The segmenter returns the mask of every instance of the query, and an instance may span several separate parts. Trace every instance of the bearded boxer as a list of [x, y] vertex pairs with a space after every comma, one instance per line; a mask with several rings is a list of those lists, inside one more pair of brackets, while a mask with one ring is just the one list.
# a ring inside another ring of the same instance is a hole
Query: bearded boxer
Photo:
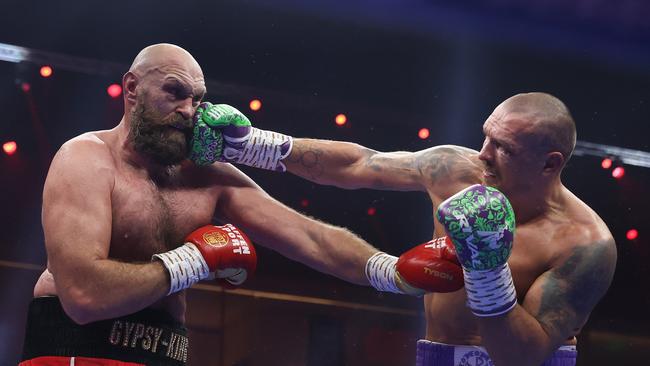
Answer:
[[[599, 216], [562, 184], [561, 174], [575, 147], [576, 135], [575, 123], [568, 109], [559, 99], [544, 93], [517, 94], [498, 105], [483, 125], [484, 142], [480, 151], [457, 146], [443, 145], [416, 152], [380, 152], [352, 143], [297, 138], [249, 127], [249, 121], [236, 110], [224, 112], [233, 118], [223, 118], [224, 110], [232, 107], [206, 105], [198, 110], [208, 125], [224, 132], [224, 160], [280, 171], [288, 171], [317, 183], [349, 189], [367, 188], [427, 192], [436, 213], [444, 200], [476, 183], [498, 188], [509, 200], [516, 215], [517, 231], [513, 235], [514, 244], [496, 274], [488, 275], [490, 293], [495, 291], [494, 280], [510, 291], [498, 308], [478, 309], [470, 288], [446, 293], [425, 295], [426, 337], [417, 344], [417, 365], [451, 366], [475, 364], [518, 365], [574, 365], [576, 361], [576, 336], [587, 320], [591, 311], [610, 285], [616, 264], [616, 249], [613, 237]], [[436, 221], [434, 237], [442, 237], [449, 228]], [[463, 263], [465, 278], [472, 268]], [[242, 126], [248, 126], [247, 134], [242, 132]], [[464, 220], [451, 225], [463, 226]], [[253, 148], [261, 143], [265, 149]], [[479, 229], [465, 226], [471, 232]]]
[[[191, 145], [193, 161], [202, 161], [215, 152], [201, 142], [201, 126], [196, 126], [193, 117], [206, 91], [201, 67], [188, 52], [174, 45], [160, 44], [145, 48], [137, 56], [123, 80], [125, 114], [117, 126], [110, 130], [85, 133], [66, 142], [54, 156], [44, 187], [42, 217], [48, 260], [48, 268], [37, 282], [29, 311], [22, 365], [182, 365], [186, 364], [188, 340], [183, 326], [186, 307], [184, 290], [200, 280], [215, 277], [234, 285], [242, 284], [255, 268], [255, 251], [249, 239], [318, 270], [360, 285], [374, 284], [392, 292], [419, 294], [426, 290], [455, 290], [462, 286], [462, 275], [453, 255], [440, 256], [441, 250], [410, 251], [401, 261], [399, 271], [393, 258], [382, 254], [349, 231], [308, 218], [274, 200], [250, 179], [230, 164], [197, 165], [188, 159]], [[444, 265], [453, 272], [443, 279], [421, 276], [423, 259], [426, 265]], [[230, 224], [222, 226], [210, 226], [213, 217]], [[211, 133], [212, 141], [221, 137]]]

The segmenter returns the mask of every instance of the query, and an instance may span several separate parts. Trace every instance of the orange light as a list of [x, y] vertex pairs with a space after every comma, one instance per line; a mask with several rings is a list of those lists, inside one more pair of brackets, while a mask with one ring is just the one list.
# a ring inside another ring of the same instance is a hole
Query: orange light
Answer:
[[370, 216], [372, 216], [376, 214], [376, 208], [372, 207], [370, 207], [369, 209], [368, 207], [367, 214]]
[[612, 177], [614, 177], [616, 179], [621, 179], [625, 174], [625, 170], [624, 168], [619, 166], [619, 167], [614, 168], [612, 172]]
[[601, 163], [601, 167], [604, 169], [608, 169], [612, 167], [613, 161], [612, 160], [608, 158], [604, 158]]
[[3, 151], [8, 155], [12, 155], [16, 152], [17, 148], [17, 143], [14, 141], [8, 141], [3, 144]]
[[41, 76], [46, 78], [51, 76], [53, 73], [53, 69], [49, 66], [42, 66], [40, 69], [40, 74]]
[[118, 84], [112, 84], [108, 86], [107, 91], [108, 95], [113, 98], [118, 98], [122, 93], [122, 87]]
[[631, 229], [627, 231], [626, 236], [628, 240], [635, 240], [638, 236], [638, 231], [635, 229]]
[[344, 125], [347, 121], [347, 118], [345, 114], [338, 114], [335, 118], [335, 123], [340, 126]]
[[421, 128], [418, 132], [418, 137], [423, 140], [428, 138], [430, 134], [430, 132], [428, 128]]
[[255, 99], [250, 101], [249, 106], [251, 110], [256, 111], [260, 110], [262, 105], [261, 101], [257, 99]]

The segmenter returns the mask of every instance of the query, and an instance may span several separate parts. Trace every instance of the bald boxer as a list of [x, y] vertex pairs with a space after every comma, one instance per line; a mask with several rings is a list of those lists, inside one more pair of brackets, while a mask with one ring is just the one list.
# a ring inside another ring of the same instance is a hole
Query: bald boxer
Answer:
[[[574, 365], [576, 361], [576, 336], [587, 320], [591, 311], [610, 285], [616, 264], [616, 247], [612, 236], [606, 225], [596, 213], [563, 185], [561, 174], [575, 147], [576, 135], [575, 123], [567, 107], [556, 97], [543, 93], [517, 94], [499, 104], [483, 124], [484, 142], [480, 152], [460, 146], [443, 145], [416, 152], [380, 152], [352, 143], [297, 138], [252, 128], [249, 135], [253, 142], [242, 141], [240, 133], [224, 140], [224, 148], [230, 151], [225, 160], [280, 171], [286, 170], [314, 182], [349, 189], [367, 188], [426, 192], [432, 201], [436, 214], [435, 237], [442, 239], [448, 228], [439, 222], [439, 208], [443, 202], [469, 186], [480, 184], [498, 188], [511, 202], [517, 225], [511, 252], [497, 274], [479, 277], [502, 282], [499, 286], [510, 286], [505, 279], [512, 278], [510, 292], [495, 294], [504, 298], [499, 310], [481, 311], [472, 307], [476, 302], [468, 285], [463, 290], [425, 295], [426, 337], [417, 344], [417, 365], [459, 365]], [[228, 123], [215, 123], [211, 124], [229, 134]], [[467, 220], [459, 220], [451, 226], [465, 227]], [[250, 149], [261, 141], [267, 149]], [[271, 164], [259, 163], [269, 160], [269, 156], [279, 157]], [[469, 268], [462, 263], [466, 281]], [[236, 118], [238, 126], [248, 124]], [[485, 286], [491, 289], [497, 288], [491, 282]], [[200, 112], [209, 117], [216, 113]]]
[[[356, 284], [367, 285], [371, 282], [393, 292], [420, 294], [425, 290], [436, 290], [437, 279], [418, 279], [418, 253], [409, 253], [400, 263], [401, 272], [393, 261], [381, 259], [381, 253], [347, 230], [325, 224], [301, 215], [273, 199], [250, 179], [230, 164], [198, 165], [187, 159], [192, 149], [197, 160], [197, 150], [189, 148], [200, 143], [192, 131], [197, 130], [193, 117], [206, 91], [202, 70], [196, 60], [182, 48], [168, 44], [159, 44], [142, 49], [123, 78], [125, 113], [118, 125], [111, 130], [88, 132], [66, 142], [53, 159], [44, 187], [42, 220], [48, 259], [47, 269], [35, 285], [34, 297], [29, 310], [22, 365], [185, 365], [187, 358], [188, 339], [183, 326], [186, 308], [184, 290], [198, 281], [215, 277], [234, 285], [242, 284], [255, 270], [256, 260], [251, 240], [319, 270]], [[432, 254], [430, 263], [445, 263], [460, 272], [460, 266]], [[213, 217], [229, 224], [219, 226], [210, 225]], [[463, 285], [456, 279], [455, 290]], [[423, 286], [417, 288], [408, 278]]]

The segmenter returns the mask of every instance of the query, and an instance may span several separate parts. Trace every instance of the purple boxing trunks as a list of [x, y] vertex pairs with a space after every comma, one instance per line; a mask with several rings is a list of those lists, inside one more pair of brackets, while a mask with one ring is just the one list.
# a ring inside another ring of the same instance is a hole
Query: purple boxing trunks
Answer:
[[[478, 346], [451, 345], [423, 340], [419, 340], [417, 343], [416, 366], [494, 366], [485, 349]], [[541, 366], [575, 366], [576, 362], [577, 352], [575, 346], [562, 346], [548, 359]]]

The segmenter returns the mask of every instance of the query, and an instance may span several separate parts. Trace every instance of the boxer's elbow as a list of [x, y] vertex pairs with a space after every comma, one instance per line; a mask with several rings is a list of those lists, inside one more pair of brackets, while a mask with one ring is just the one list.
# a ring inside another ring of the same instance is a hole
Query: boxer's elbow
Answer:
[[90, 323], [101, 319], [102, 309], [100, 301], [86, 290], [82, 288], [72, 286], [67, 288], [64, 292], [59, 294], [64, 311], [75, 323], [82, 325]]

